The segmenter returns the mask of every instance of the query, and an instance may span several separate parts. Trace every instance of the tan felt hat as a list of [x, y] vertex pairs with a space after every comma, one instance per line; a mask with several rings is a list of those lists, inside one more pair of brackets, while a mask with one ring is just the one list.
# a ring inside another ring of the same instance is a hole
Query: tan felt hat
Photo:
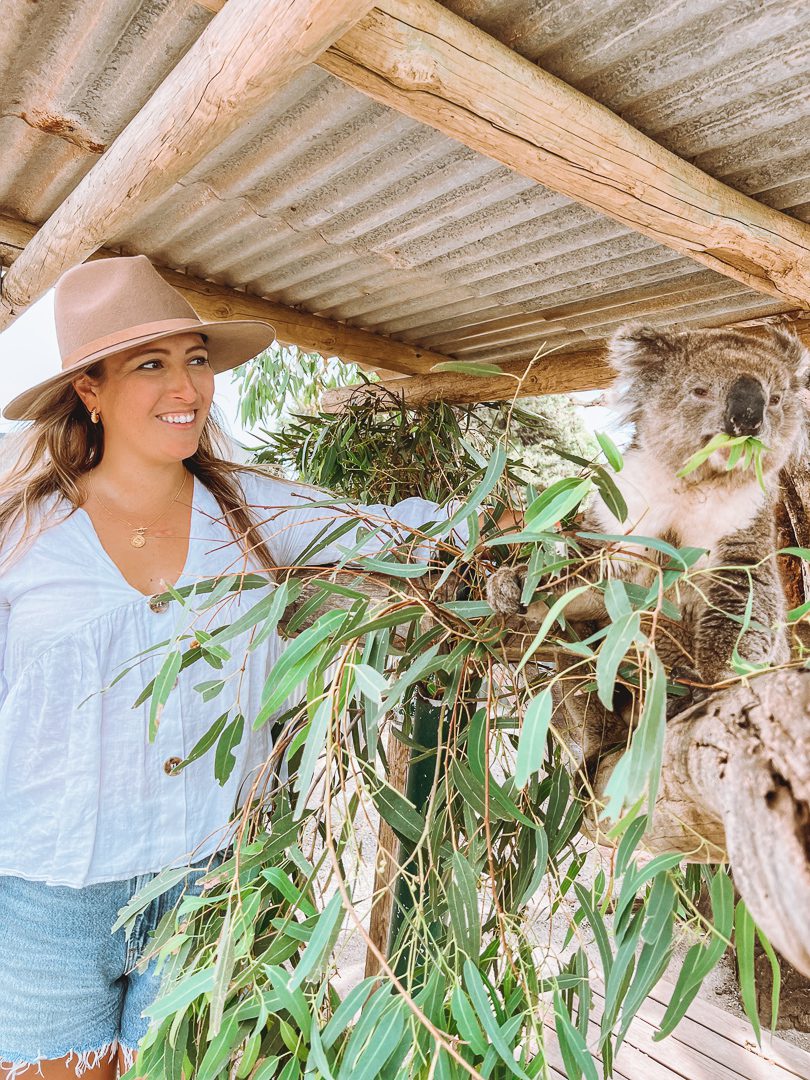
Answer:
[[103, 258], [71, 268], [60, 277], [55, 286], [54, 313], [62, 370], [15, 397], [2, 411], [3, 417], [10, 420], [29, 419], [36, 417], [35, 406], [43, 394], [69, 382], [85, 369], [102, 358], [140, 344], [181, 333], [196, 332], [205, 335], [210, 365], [215, 372], [225, 371], [252, 359], [270, 345], [275, 337], [274, 327], [260, 320], [235, 320], [204, 322], [179, 292], [166, 282], [144, 255], [130, 257]]

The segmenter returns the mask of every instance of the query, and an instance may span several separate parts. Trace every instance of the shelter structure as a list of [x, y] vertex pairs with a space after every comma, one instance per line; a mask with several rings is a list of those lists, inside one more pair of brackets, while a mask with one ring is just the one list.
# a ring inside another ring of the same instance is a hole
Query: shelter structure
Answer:
[[[585, 0], [384, 0], [295, 0], [282, 4], [248, 0], [125, 0], [109, 8], [88, 1], [4, 4], [0, 122], [0, 258], [5, 266], [0, 325], [6, 325], [71, 265], [104, 253], [147, 254], [207, 317], [260, 316], [274, 322], [280, 340], [410, 379], [397, 387], [409, 398], [489, 399], [531, 393], [600, 387], [610, 378], [600, 356], [605, 334], [627, 318], [689, 326], [725, 325], [785, 313], [805, 335], [810, 287], [807, 121], [808, 45], [800, 0], [730, 5], [714, 0], [671, 5], [665, 12], [619, 0], [594, 6]], [[498, 363], [505, 375], [471, 380], [430, 371], [449, 359]]]

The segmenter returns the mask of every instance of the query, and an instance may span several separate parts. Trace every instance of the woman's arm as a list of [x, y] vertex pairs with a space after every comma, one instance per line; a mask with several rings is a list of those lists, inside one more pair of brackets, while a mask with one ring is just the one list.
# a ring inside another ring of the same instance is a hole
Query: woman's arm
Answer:
[[338, 499], [329, 492], [304, 485], [294, 485], [272, 478], [251, 474], [245, 484], [246, 496], [277, 566], [339, 564], [351, 551], [351, 558], [376, 554], [388, 547], [399, 545], [418, 559], [427, 559], [433, 548], [451, 533], [455, 542], [464, 546], [468, 538], [468, 527], [462, 520], [446, 530], [431, 528], [431, 536], [421, 536], [425, 528], [448, 520], [448, 512], [435, 502], [418, 498], [409, 498], [393, 504], [357, 504]]

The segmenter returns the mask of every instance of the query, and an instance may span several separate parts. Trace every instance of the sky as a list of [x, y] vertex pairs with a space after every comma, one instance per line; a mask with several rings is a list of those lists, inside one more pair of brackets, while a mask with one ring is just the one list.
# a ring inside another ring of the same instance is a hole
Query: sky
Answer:
[[[61, 370], [61, 362], [55, 332], [53, 313], [53, 290], [51, 289], [19, 316], [11, 326], [0, 335], [0, 407], [4, 406], [16, 395], [41, 380]], [[239, 423], [237, 386], [232, 380], [232, 372], [228, 371], [215, 375], [215, 402], [220, 408], [230, 428], [230, 434], [243, 445], [255, 445], [256, 439]], [[607, 431], [615, 438], [623, 433], [617, 433], [606, 408], [599, 404], [579, 409], [585, 424], [589, 429]], [[582, 403], [602, 398], [601, 392], [588, 392], [572, 395], [574, 400]], [[12, 430], [16, 423], [0, 417], [0, 432]]]

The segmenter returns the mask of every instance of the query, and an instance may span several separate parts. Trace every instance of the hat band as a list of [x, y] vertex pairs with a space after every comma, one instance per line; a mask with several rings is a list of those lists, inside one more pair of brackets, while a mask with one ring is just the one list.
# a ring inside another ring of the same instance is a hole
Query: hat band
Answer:
[[86, 343], [63, 359], [62, 364], [63, 371], [71, 369], [96, 353], [108, 350], [119, 345], [124, 346], [128, 343], [135, 343], [139, 338], [173, 333], [185, 329], [193, 330], [202, 325], [200, 319], [181, 318], [145, 323], [132, 326], [108, 335], [103, 336]]

